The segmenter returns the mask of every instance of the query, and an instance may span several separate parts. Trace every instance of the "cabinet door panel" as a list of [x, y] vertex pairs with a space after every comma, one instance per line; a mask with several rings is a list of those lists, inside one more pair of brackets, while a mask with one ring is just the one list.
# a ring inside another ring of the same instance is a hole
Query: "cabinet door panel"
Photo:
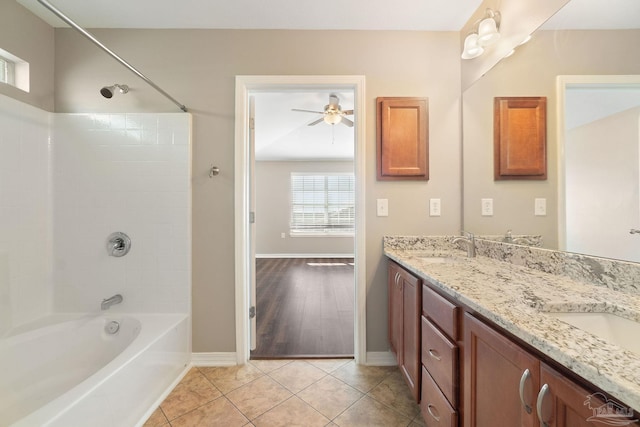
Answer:
[[599, 410], [599, 408], [607, 408], [607, 402], [612, 410], [620, 409], [622, 411], [628, 410], [632, 416], [634, 411], [614, 401], [605, 402], [606, 397], [602, 394], [587, 390], [570, 380], [547, 365], [542, 363], [541, 370], [541, 384], [547, 384], [549, 388], [542, 401], [542, 413], [537, 416], [550, 427], [593, 427], [597, 425], [621, 425], [633, 427], [638, 427], [640, 423], [634, 421], [637, 417], [623, 419], [618, 416], [608, 417], [607, 410]]
[[[539, 388], [539, 360], [505, 337], [465, 312], [464, 321], [465, 344], [464, 351], [464, 427], [494, 427], [498, 426], [529, 427], [537, 426], [534, 398]], [[521, 402], [519, 391], [520, 382], [527, 369], [529, 373], [524, 385], [525, 396], [529, 410]]]
[[402, 362], [402, 335], [403, 323], [402, 306], [403, 302], [401, 272], [400, 268], [395, 264], [390, 262], [388, 265], [388, 324], [388, 332], [391, 349], [396, 355], [397, 361], [400, 366]]
[[420, 400], [420, 379], [421, 375], [420, 368], [421, 365], [420, 360], [421, 350], [420, 346], [421, 340], [420, 330], [421, 308], [421, 283], [419, 279], [409, 275], [403, 275], [403, 362], [401, 366], [412, 392], [413, 397], [418, 401]]

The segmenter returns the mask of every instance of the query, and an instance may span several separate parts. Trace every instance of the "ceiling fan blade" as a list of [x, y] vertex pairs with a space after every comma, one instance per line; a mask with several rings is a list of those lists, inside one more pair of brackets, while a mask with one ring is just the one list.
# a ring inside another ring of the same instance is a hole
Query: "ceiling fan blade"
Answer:
[[292, 111], [300, 112], [304, 112], [320, 114], [324, 114], [324, 112], [308, 110], [300, 109], [292, 109]]
[[308, 124], [308, 126], [313, 126], [323, 121], [324, 119], [324, 117], [321, 118], [316, 120]]
[[343, 116], [342, 117], [341, 123], [342, 123], [349, 127], [353, 127], [354, 126], [354, 122], [351, 120]]
[[352, 115], [354, 114], [354, 110], [343, 110], [342, 113], [344, 115]]

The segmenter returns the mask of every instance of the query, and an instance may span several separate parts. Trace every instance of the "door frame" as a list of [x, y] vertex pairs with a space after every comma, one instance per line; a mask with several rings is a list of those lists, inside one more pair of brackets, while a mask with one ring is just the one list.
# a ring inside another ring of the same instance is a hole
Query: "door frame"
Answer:
[[366, 300], [365, 181], [366, 177], [365, 108], [365, 77], [360, 75], [278, 76], [236, 76], [235, 101], [235, 170], [234, 174], [235, 202], [235, 302], [236, 358], [237, 364], [246, 364], [250, 358], [249, 341], [250, 320], [249, 315], [250, 256], [248, 241], [250, 229], [249, 225], [250, 167], [249, 132], [249, 115], [248, 100], [250, 91], [263, 90], [285, 90], [311, 88], [344, 88], [354, 91], [355, 144], [354, 157], [354, 168], [356, 192], [354, 251], [355, 306], [354, 311], [354, 359], [357, 364], [366, 364]]

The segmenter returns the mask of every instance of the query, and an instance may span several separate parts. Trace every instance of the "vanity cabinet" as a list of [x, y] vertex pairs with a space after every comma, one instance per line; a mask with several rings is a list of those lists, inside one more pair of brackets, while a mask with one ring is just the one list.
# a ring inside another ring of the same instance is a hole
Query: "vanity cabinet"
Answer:
[[464, 318], [464, 427], [522, 426], [561, 427], [592, 427], [597, 424], [608, 425], [606, 412], [619, 410], [617, 416], [608, 419], [618, 421], [615, 425], [640, 426], [635, 418], [618, 416], [627, 410], [632, 417], [634, 411], [607, 399], [602, 393], [584, 387], [548, 365], [491, 327], [466, 312]]
[[454, 427], [458, 425], [459, 412], [458, 408], [459, 400], [459, 363], [458, 330], [459, 308], [440, 295], [428, 286], [423, 283], [422, 298], [422, 309], [421, 330], [422, 342], [421, 346], [422, 378], [421, 398], [420, 405], [422, 415], [428, 427], [437, 427], [441, 426]]
[[388, 309], [389, 323], [388, 327], [391, 349], [395, 353], [398, 365], [416, 401], [420, 401], [420, 382], [421, 378], [420, 359], [420, 320], [422, 296], [421, 280], [393, 262], [389, 262], [388, 269]]

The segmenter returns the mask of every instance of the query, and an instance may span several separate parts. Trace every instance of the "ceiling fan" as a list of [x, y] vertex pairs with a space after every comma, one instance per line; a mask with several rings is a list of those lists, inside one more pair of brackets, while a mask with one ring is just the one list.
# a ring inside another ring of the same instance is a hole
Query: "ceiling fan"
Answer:
[[292, 109], [292, 111], [314, 113], [323, 115], [324, 116], [308, 124], [308, 126], [313, 126], [323, 121], [329, 124], [333, 125], [340, 123], [350, 127], [354, 127], [354, 122], [344, 116], [349, 115], [353, 115], [353, 110], [342, 110], [340, 105], [338, 96], [334, 94], [329, 94], [329, 104], [324, 106], [324, 111], [318, 111], [299, 109]]

